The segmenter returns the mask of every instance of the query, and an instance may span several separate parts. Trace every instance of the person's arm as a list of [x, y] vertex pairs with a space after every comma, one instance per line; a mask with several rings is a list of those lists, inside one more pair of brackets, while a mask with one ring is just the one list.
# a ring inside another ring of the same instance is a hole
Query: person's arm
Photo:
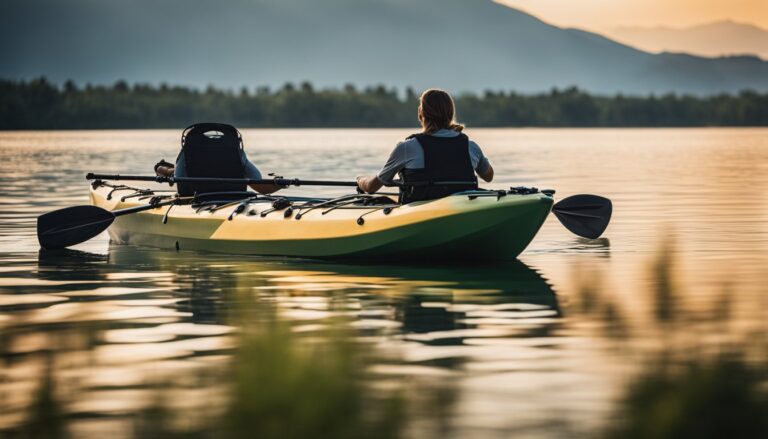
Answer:
[[490, 182], [493, 180], [494, 176], [494, 170], [492, 166], [488, 162], [487, 168], [482, 171], [478, 170], [477, 173], [485, 182]]
[[378, 176], [374, 175], [372, 176], [358, 176], [356, 180], [359, 188], [368, 194], [372, 194], [376, 192], [384, 186], [384, 183], [380, 180]]
[[273, 193], [281, 189], [281, 187], [273, 184], [251, 184], [250, 187], [261, 194], [265, 195]]
[[[259, 180], [263, 178], [260, 171], [256, 167], [253, 163], [249, 161], [243, 151], [242, 156], [245, 163], [245, 178], [253, 180]], [[278, 185], [272, 184], [251, 184], [250, 187], [254, 190], [264, 195], [273, 193], [282, 188]]]
[[368, 176], [357, 176], [358, 187], [366, 193], [372, 194], [379, 190], [386, 184], [392, 183], [395, 176], [400, 170], [404, 168], [406, 159], [405, 147], [405, 142], [400, 142], [391, 153], [383, 168], [376, 175]]
[[470, 154], [474, 162], [476, 163], [475, 167], [475, 171], [479, 177], [483, 179], [486, 182], [492, 182], [494, 175], [494, 170], [489, 161], [484, 155], [483, 152], [475, 142], [470, 141]]

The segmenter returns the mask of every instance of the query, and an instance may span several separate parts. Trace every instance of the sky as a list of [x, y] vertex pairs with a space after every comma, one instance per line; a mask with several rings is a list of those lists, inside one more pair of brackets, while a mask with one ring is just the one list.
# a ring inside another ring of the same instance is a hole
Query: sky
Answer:
[[589, 30], [604, 31], [620, 26], [636, 26], [651, 27], [655, 26], [684, 27], [724, 20], [729, 20], [751, 24], [768, 29], [768, 0], [494, 0], [521, 9], [555, 25], [567, 27], [577, 27]]

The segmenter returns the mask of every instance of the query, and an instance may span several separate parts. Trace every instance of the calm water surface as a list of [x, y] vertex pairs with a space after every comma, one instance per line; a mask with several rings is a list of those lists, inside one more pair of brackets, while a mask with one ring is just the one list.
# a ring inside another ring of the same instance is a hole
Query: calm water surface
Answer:
[[[15, 435], [52, 425], [76, 437], [109, 434], [113, 437], [139, 437], [148, 432], [210, 432], [217, 418], [238, 432], [237, 413], [251, 413], [252, 419], [283, 419], [321, 433], [331, 427], [302, 411], [270, 415], [279, 393], [291, 393], [288, 412], [307, 400], [347, 423], [341, 399], [376, 410], [385, 395], [404, 409], [380, 425], [396, 425], [397, 434], [492, 437], [569, 437], [575, 434], [610, 435], [643, 412], [630, 404], [640, 382], [670, 379], [657, 364], [708, 364], [717, 372], [723, 353], [734, 353], [746, 368], [765, 369], [768, 259], [768, 129], [610, 129], [579, 130], [475, 129], [470, 132], [492, 161], [498, 178], [493, 187], [526, 185], [556, 189], [559, 198], [578, 193], [598, 193], [614, 200], [614, 218], [603, 238], [590, 241], [573, 236], [551, 217], [517, 263], [475, 267], [348, 265], [306, 260], [233, 256], [110, 245], [106, 233], [65, 253], [38, 253], [34, 218], [48, 210], [87, 202], [86, 172], [149, 173], [158, 158], [174, 159], [179, 147], [178, 131], [0, 132], [0, 432]], [[409, 130], [244, 130], [246, 151], [263, 172], [276, 172], [287, 177], [345, 179], [376, 171], [395, 142]], [[362, 383], [342, 399], [333, 383], [339, 374]], [[336, 194], [337, 188], [288, 189], [289, 194]], [[282, 359], [274, 370], [265, 365], [265, 357]], [[337, 347], [352, 340], [355, 354]], [[306, 371], [311, 378], [303, 382], [293, 370]]]

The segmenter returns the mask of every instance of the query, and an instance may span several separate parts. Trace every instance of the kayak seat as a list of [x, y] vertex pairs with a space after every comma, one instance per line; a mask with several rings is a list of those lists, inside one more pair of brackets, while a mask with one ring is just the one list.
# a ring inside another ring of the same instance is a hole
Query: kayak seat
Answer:
[[[222, 178], [245, 179], [245, 165], [242, 152], [243, 146], [242, 136], [236, 128], [230, 125], [221, 123], [198, 123], [188, 127], [182, 132], [181, 144], [186, 172], [186, 177], [203, 178]], [[248, 189], [246, 183], [233, 183], [229, 184], [213, 183], [179, 183], [178, 191], [181, 196], [190, 196], [196, 193], [231, 192], [244, 192]]]

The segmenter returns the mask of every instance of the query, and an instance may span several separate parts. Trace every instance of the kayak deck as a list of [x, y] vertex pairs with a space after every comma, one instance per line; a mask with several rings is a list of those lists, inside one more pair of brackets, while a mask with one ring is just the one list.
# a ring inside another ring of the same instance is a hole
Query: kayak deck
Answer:
[[[243, 201], [173, 205], [118, 217], [108, 230], [112, 241], [157, 247], [244, 254], [292, 256], [318, 258], [354, 259], [483, 260], [513, 260], [531, 241], [545, 220], [554, 202], [551, 196], [538, 192], [527, 194], [508, 194], [502, 191], [476, 191], [454, 195], [436, 200], [399, 205], [394, 200], [380, 196], [352, 195], [331, 200], [318, 198], [255, 196]], [[108, 210], [115, 210], [145, 205], [151, 197], [162, 193], [99, 182], [92, 187], [90, 194], [92, 204]], [[283, 208], [273, 209], [273, 201], [280, 198]]]

